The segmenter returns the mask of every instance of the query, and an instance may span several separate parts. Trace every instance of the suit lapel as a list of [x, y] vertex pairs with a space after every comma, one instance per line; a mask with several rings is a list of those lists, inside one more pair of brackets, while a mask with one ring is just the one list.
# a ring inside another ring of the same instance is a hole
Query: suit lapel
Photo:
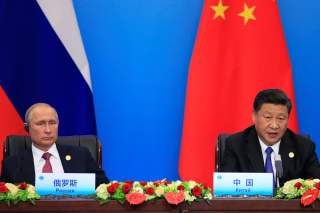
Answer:
[[246, 140], [247, 140], [247, 150], [248, 150], [247, 154], [248, 158], [251, 163], [252, 167], [252, 171], [260, 172], [264, 172], [264, 168], [263, 157], [261, 151], [261, 147], [258, 140], [258, 137], [254, 128], [251, 128], [248, 133]]
[[281, 140], [279, 151], [279, 153], [281, 157], [283, 168], [283, 177], [280, 179], [289, 179], [285, 177], [288, 177], [290, 178], [290, 174], [294, 174], [295, 166], [296, 150], [293, 142], [288, 135], [288, 132], [286, 132], [286, 133]]
[[35, 171], [33, 157], [31, 149], [29, 149], [22, 155], [21, 160], [20, 177], [15, 177], [18, 179], [16, 180], [22, 179], [26, 181], [28, 183], [35, 184]]
[[67, 160], [67, 156], [71, 156], [71, 153], [63, 146], [61, 146], [57, 145], [57, 147], [59, 154], [62, 165], [65, 173], [70, 173], [72, 168], [71, 163], [71, 161], [72, 159]]

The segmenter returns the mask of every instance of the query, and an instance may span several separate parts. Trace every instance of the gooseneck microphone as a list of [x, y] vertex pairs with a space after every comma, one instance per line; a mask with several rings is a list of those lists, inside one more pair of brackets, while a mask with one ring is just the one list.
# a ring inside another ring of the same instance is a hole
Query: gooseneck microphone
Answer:
[[283, 168], [282, 164], [281, 155], [277, 153], [275, 153], [275, 161], [276, 177], [277, 184], [279, 187], [279, 178], [282, 178], [283, 174]]

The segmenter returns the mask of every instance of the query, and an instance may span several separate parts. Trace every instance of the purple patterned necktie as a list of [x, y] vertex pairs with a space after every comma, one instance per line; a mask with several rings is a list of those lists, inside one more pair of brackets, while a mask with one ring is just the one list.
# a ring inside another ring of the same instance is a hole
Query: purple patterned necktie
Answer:
[[45, 163], [42, 170], [43, 173], [52, 173], [52, 167], [50, 161], [51, 154], [49, 152], [45, 152], [42, 157], [44, 160], [45, 158]]

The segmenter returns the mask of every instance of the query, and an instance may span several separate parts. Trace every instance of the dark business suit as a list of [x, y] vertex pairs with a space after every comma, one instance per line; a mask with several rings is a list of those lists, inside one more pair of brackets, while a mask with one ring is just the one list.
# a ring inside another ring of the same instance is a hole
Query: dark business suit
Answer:
[[[315, 146], [313, 142], [307, 138], [296, 134], [289, 130], [287, 130], [281, 140], [279, 150], [279, 154], [281, 155], [283, 170], [283, 175], [279, 181], [282, 186], [286, 181], [297, 178], [320, 178], [320, 166], [315, 150]], [[224, 156], [222, 161], [221, 170], [223, 172], [264, 172], [264, 163], [260, 145], [255, 127], [251, 126], [242, 132], [229, 136], [226, 142], [226, 146]]]
[[[103, 170], [99, 168], [96, 162], [91, 156], [89, 152], [86, 148], [81, 147], [67, 146], [57, 144], [57, 149], [59, 153], [62, 165], [65, 173], [96, 173], [96, 186], [100, 185], [98, 184], [109, 182]], [[26, 182], [35, 185], [35, 173], [33, 157], [31, 148], [26, 150], [18, 155], [8, 157], [2, 161], [2, 181], [14, 183]], [[68, 155], [72, 158], [67, 161], [66, 157]]]

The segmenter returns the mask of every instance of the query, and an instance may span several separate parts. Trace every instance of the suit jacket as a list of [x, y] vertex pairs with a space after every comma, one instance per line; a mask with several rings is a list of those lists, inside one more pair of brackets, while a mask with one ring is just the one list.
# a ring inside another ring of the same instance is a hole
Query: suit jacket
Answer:
[[[288, 129], [281, 139], [279, 150], [279, 154], [281, 155], [283, 170], [283, 176], [279, 180], [281, 186], [288, 180], [299, 178], [320, 178], [320, 165], [315, 150], [315, 146], [313, 142], [307, 138], [296, 134]], [[221, 172], [264, 172], [264, 163], [261, 148], [256, 131], [253, 125], [242, 132], [230, 135], [226, 141], [226, 146], [222, 161], [221, 168]], [[288, 153], [292, 153], [295, 155], [290, 154]]]
[[[62, 165], [65, 173], [96, 173], [96, 186], [108, 182], [108, 180], [104, 173], [104, 171], [98, 167], [98, 165], [92, 157], [87, 149], [83, 147], [67, 146], [56, 144], [59, 153]], [[33, 155], [31, 149], [27, 149], [17, 155], [11, 156], [3, 160], [2, 165], [2, 181], [14, 183], [26, 182], [35, 185], [35, 173]], [[71, 160], [66, 160], [67, 155], [71, 156]]]

